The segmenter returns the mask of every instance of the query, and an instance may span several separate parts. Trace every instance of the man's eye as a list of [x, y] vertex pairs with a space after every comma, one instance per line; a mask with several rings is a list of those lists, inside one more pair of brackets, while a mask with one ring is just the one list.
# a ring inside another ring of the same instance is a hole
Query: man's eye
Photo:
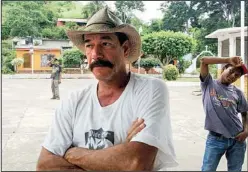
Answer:
[[107, 42], [103, 42], [103, 45], [106, 46], [111, 46], [112, 44]]
[[93, 45], [88, 44], [85, 45], [86, 48], [89, 48]]

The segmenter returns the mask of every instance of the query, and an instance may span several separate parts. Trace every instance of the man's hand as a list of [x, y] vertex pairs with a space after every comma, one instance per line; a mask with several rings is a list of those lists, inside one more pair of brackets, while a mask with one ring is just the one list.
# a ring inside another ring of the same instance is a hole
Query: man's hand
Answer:
[[238, 141], [242, 142], [246, 141], [245, 140], [248, 136], [248, 132], [244, 131], [240, 133], [234, 138]]
[[128, 130], [128, 135], [126, 139], [126, 142], [130, 142], [133, 137], [138, 133], [145, 127], [144, 121], [145, 120], [140, 118], [140, 119], [137, 118], [132, 124], [131, 128]]
[[[134, 121], [133, 122], [131, 127], [128, 131], [128, 135], [126, 139], [126, 143], [131, 141], [131, 139], [145, 127], [144, 120], [145, 119], [138, 119], [138, 118]], [[77, 147], [72, 147], [68, 149], [65, 154], [64, 157], [69, 163], [71, 159], [74, 159], [83, 155], [78, 153], [80, 152], [80, 151], [77, 151]], [[82, 149], [84, 148], [81, 148], [81, 154], [82, 153]]]
[[229, 58], [229, 63], [232, 64], [232, 65], [237, 67], [242, 65], [243, 63], [242, 58], [240, 57], [234, 56], [236, 57], [233, 57]]
[[[83, 151], [77, 151], [78, 147], [72, 147], [68, 149], [65, 154], [64, 157], [67, 161], [71, 163], [71, 161], [69, 160], [73, 159], [77, 159], [81, 157], [82, 155], [83, 157], [82, 152]], [[83, 149], [85, 148], [81, 148], [81, 150]]]

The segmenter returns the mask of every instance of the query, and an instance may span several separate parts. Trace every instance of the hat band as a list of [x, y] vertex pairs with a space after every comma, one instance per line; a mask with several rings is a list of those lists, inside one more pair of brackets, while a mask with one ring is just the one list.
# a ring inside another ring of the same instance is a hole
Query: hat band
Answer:
[[110, 28], [113, 28], [117, 26], [113, 23], [111, 22], [98, 22], [96, 23], [92, 23], [86, 26], [86, 28], [90, 26], [95, 25], [101, 24], [110, 26]]

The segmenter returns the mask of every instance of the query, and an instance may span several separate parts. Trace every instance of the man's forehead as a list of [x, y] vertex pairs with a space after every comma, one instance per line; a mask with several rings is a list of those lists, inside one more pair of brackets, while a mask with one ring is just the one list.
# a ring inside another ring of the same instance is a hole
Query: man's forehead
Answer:
[[109, 39], [113, 40], [116, 39], [117, 35], [116, 37], [115, 33], [94, 33], [90, 34], [85, 34], [84, 36], [84, 40], [86, 40], [91, 39], [89, 40], [98, 38], [101, 39]]
[[230, 66], [231, 67], [227, 67], [235, 72], [242, 73], [242, 68], [240, 67]]

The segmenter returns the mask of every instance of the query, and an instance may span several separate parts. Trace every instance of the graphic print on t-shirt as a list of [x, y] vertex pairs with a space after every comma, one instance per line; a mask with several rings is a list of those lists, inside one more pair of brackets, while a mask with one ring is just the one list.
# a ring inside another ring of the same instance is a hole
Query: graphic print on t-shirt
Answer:
[[210, 91], [210, 96], [213, 97], [214, 104], [218, 106], [222, 106], [221, 105], [225, 108], [227, 108], [231, 106], [233, 103], [235, 106], [235, 101], [229, 98], [227, 98], [222, 95], [217, 94], [214, 88], [213, 87]]
[[105, 131], [101, 128], [97, 130], [92, 129], [88, 132], [85, 133], [85, 139], [86, 143], [85, 144], [88, 149], [92, 149], [96, 150], [106, 148], [114, 145], [114, 132], [110, 131]]

